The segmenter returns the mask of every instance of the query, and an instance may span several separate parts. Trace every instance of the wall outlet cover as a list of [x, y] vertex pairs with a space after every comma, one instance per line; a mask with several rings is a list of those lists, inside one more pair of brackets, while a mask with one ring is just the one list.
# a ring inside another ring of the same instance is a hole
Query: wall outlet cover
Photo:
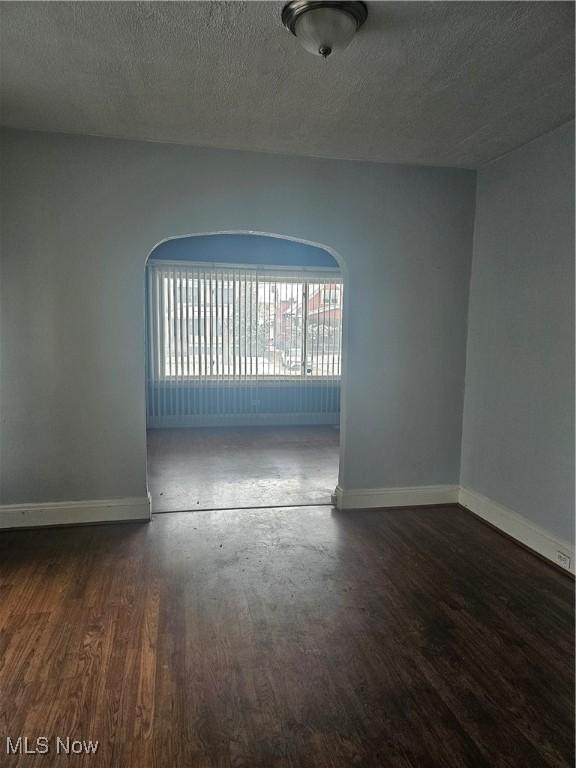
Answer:
[[570, 564], [571, 560], [570, 556], [560, 551], [557, 551], [556, 556], [557, 563], [562, 567], [566, 569], [570, 569]]

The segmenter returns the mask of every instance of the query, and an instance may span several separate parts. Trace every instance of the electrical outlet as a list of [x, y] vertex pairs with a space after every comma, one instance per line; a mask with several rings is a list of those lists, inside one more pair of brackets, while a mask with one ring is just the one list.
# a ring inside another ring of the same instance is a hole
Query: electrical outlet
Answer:
[[556, 554], [557, 563], [563, 568], [569, 570], [570, 566], [571, 558], [566, 554], [558, 550]]

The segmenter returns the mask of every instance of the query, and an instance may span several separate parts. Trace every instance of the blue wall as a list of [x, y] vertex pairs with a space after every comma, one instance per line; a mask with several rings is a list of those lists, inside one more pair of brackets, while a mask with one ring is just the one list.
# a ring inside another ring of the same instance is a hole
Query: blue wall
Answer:
[[179, 261], [183, 260], [228, 263], [275, 265], [286, 266], [313, 266], [333, 268], [340, 268], [330, 252], [318, 247], [283, 238], [249, 234], [215, 234], [177, 238], [163, 242], [152, 251], [151, 258], [158, 260]]
[[146, 497], [146, 453], [143, 372], [145, 363], [143, 262], [153, 245], [173, 233], [237, 230], [288, 233], [333, 247], [347, 261], [347, 344], [340, 485], [346, 490], [458, 483], [469, 277], [476, 173], [462, 170], [314, 159], [36, 132], [4, 130], [0, 160], [3, 192], [1, 323], [0, 497], [2, 504]]
[[461, 485], [526, 517], [531, 523], [568, 543], [568, 552], [574, 540], [574, 122], [560, 127], [479, 170], [469, 312], [465, 412], [462, 446]]

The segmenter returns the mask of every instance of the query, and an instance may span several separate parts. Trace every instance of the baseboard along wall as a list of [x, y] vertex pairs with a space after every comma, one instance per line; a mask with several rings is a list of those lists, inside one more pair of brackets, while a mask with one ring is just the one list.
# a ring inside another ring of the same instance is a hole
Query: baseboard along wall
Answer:
[[102, 523], [112, 522], [149, 521], [151, 516], [151, 509], [149, 497], [115, 499], [39, 503], [4, 505], [0, 506], [0, 529], [6, 529], [49, 526]]
[[[422, 486], [361, 489], [346, 490], [338, 486], [332, 498], [334, 506], [341, 510], [427, 506], [451, 504], [458, 504], [545, 558], [571, 572], [575, 573], [575, 550], [574, 545], [539, 527], [518, 513], [470, 489], [456, 485]], [[0, 529], [121, 522], [143, 522], [151, 520], [151, 505], [148, 497], [4, 505], [0, 507]]]
[[575, 573], [575, 550], [574, 545], [560, 538], [535, 524], [517, 512], [494, 501], [473, 490], [460, 486], [459, 495], [459, 504], [471, 512], [535, 552], [572, 573]]
[[459, 485], [433, 485], [429, 486], [399, 487], [346, 490], [337, 485], [333, 498], [333, 502], [338, 509], [347, 510], [373, 508], [402, 507], [458, 503]]
[[559, 566], [573, 573], [575, 572], [575, 552], [574, 545], [537, 526], [522, 515], [470, 489], [457, 485], [440, 485], [436, 486], [425, 486], [346, 490], [338, 486], [333, 496], [333, 503], [339, 510], [424, 506], [450, 504], [458, 504], [525, 546]]

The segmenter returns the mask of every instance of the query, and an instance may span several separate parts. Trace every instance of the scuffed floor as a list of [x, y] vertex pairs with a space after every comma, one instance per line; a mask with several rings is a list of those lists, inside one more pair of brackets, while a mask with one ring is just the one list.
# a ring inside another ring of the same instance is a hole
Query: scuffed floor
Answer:
[[148, 434], [148, 482], [154, 512], [274, 506], [328, 504], [337, 482], [339, 457], [339, 431], [331, 427], [282, 427], [150, 430]]

